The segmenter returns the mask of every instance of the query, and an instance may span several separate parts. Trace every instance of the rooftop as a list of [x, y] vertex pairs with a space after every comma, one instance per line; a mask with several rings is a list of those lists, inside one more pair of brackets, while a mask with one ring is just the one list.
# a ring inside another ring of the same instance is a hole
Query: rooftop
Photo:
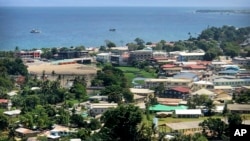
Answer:
[[222, 89], [220, 90], [224, 89], [227, 89], [232, 90], [233, 88], [233, 87], [229, 85], [227, 86], [214, 86], [214, 89]]
[[69, 127], [59, 125], [55, 125], [53, 129], [50, 131], [54, 132], [52, 131], [57, 132], [63, 131], [61, 132], [69, 131]]
[[201, 121], [193, 121], [191, 122], [186, 122], [172, 123], [166, 123], [161, 126], [164, 126], [165, 125], [169, 127], [173, 130], [189, 129], [196, 128], [200, 128], [199, 123], [203, 122]]
[[134, 98], [135, 100], [138, 99], [145, 98], [145, 96], [141, 96], [141, 95], [134, 94]]
[[206, 54], [204, 53], [193, 53], [181, 52], [180, 55], [183, 56], [198, 56]]
[[191, 80], [189, 79], [177, 79], [173, 78], [159, 79], [152, 79], [148, 78], [150, 79], [145, 79], [145, 82], [191, 82]]
[[201, 115], [202, 114], [201, 109], [177, 109], [176, 111], [175, 109], [175, 114], [178, 115]]
[[187, 93], [191, 90], [189, 88], [181, 87], [175, 87], [170, 89], [173, 90], [184, 93]]
[[35, 131], [25, 128], [19, 127], [21, 128], [17, 128], [15, 131], [22, 134], [31, 134], [35, 132]]
[[223, 70], [225, 71], [220, 71], [217, 73], [222, 73], [233, 74], [237, 74], [239, 72], [235, 70]]
[[215, 93], [206, 89], [202, 88], [204, 89], [201, 89], [197, 91], [192, 93], [192, 95], [211, 95], [209, 96], [214, 95], [215, 95]]
[[8, 103], [8, 99], [0, 99], [0, 104], [3, 103]]
[[116, 103], [95, 103], [90, 105], [91, 109], [94, 108], [110, 108], [117, 107], [118, 104]]
[[250, 111], [250, 105], [248, 104], [228, 104], [227, 107], [229, 110], [238, 111], [236, 110], [243, 111]]
[[3, 113], [10, 116], [14, 115], [17, 115], [21, 113], [21, 110], [14, 110], [10, 111], [6, 111]]
[[203, 85], [213, 85], [213, 83], [209, 81], [196, 81], [198, 82], [194, 82], [194, 84]]
[[162, 65], [161, 68], [171, 68], [176, 67], [176, 65], [166, 64], [167, 65]]
[[154, 90], [146, 89], [132, 88], [130, 88], [130, 90], [132, 93], [141, 94], [149, 94], [154, 93]]
[[187, 106], [169, 106], [158, 104], [157, 105], [151, 106], [149, 108], [150, 111], [173, 111], [177, 109], [187, 109]]

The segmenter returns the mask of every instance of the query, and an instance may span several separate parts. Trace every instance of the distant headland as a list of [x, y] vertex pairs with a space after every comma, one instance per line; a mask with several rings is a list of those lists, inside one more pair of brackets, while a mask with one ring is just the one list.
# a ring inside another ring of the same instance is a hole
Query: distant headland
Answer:
[[209, 9], [211, 10], [207, 9], [205, 10], [196, 10], [197, 13], [214, 13], [229, 14], [250, 14], [250, 10], [213, 10]]

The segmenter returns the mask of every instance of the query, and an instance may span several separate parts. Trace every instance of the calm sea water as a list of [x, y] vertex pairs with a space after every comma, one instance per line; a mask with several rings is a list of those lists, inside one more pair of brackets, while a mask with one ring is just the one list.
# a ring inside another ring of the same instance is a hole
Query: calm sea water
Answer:
[[[224, 25], [232, 25], [236, 27], [243, 27], [250, 26], [250, 15], [244, 14], [231, 14], [209, 13], [196, 13], [193, 11], [200, 9], [213, 9], [211, 8], [193, 8], [145, 7], [89, 7], [53, 8], [9, 7], [0, 7], [0, 50], [12, 50], [17, 46], [21, 49], [27, 49], [47, 47], [66, 47], [82, 45], [89, 47], [97, 47], [105, 44], [105, 40], [110, 40], [114, 42], [119, 46], [124, 45], [129, 42], [133, 42], [134, 39], [138, 37], [147, 42], [149, 41], [156, 42], [162, 39], [169, 41], [174, 41], [187, 39], [189, 37], [188, 32], [195, 36], [209, 26], [213, 26], [220, 27]], [[34, 28], [41, 30], [41, 34], [31, 34], [30, 31]], [[115, 28], [116, 32], [110, 32], [109, 28]]]

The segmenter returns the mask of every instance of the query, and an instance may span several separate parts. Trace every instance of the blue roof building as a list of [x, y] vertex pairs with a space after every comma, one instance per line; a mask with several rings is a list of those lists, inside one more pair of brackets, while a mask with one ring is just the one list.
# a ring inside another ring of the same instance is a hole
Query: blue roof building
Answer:
[[240, 71], [236, 70], [228, 69], [230, 70], [219, 71], [218, 74], [221, 75], [235, 75]]
[[194, 81], [195, 83], [195, 81], [199, 81], [199, 76], [197, 74], [190, 72], [182, 72], [180, 73], [179, 73], [173, 76], [173, 78], [180, 79], [190, 79]]

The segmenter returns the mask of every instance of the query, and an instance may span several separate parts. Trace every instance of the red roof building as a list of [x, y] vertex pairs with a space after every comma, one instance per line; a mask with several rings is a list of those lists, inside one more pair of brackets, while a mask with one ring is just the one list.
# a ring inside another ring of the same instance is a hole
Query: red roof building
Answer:
[[162, 65], [161, 68], [171, 68], [176, 67], [176, 65], [168, 64], [164, 65]]
[[173, 90], [184, 93], [189, 93], [190, 91], [190, 89], [189, 88], [181, 87], [173, 87], [175, 88], [170, 88]]
[[9, 103], [8, 99], [0, 99], [0, 107], [5, 108], [8, 106], [8, 101]]
[[184, 69], [191, 70], [205, 70], [208, 68], [206, 66], [202, 65], [186, 65], [188, 66], [183, 66]]
[[186, 100], [189, 96], [190, 92], [190, 89], [189, 88], [181, 87], [176, 87], [166, 90], [162, 96], [162, 97], [167, 98], [174, 98]]

